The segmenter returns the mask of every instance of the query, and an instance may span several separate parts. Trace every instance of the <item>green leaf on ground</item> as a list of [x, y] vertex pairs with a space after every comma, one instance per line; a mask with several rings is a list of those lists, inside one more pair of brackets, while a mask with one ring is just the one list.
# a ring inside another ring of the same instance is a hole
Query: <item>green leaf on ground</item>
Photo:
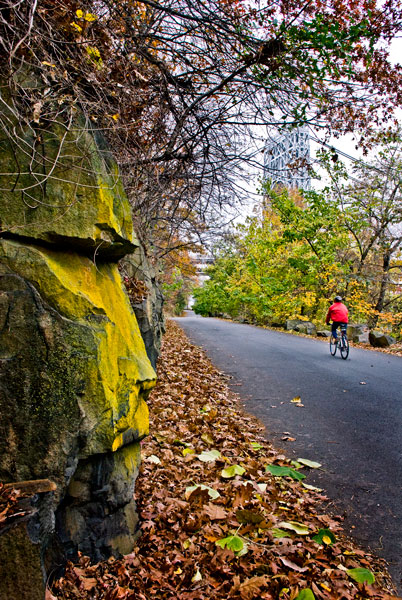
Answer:
[[320, 529], [316, 535], [312, 537], [313, 540], [320, 544], [325, 545], [330, 545], [336, 542], [336, 538], [334, 534], [327, 528], [322, 528], [324, 529]]
[[299, 469], [303, 467], [303, 465], [297, 461], [295, 460], [291, 460], [291, 462], [292, 466], [293, 466], [297, 469]]
[[292, 478], [297, 480], [301, 480], [305, 478], [305, 475], [289, 467], [283, 467], [276, 465], [272, 464], [268, 464], [265, 468], [266, 472], [270, 472], [272, 475], [281, 477], [282, 476], [288, 476]]
[[221, 477], [228, 479], [235, 477], [237, 475], [242, 475], [245, 473], [245, 469], [239, 465], [235, 464], [226, 468], [221, 471]]
[[220, 493], [216, 490], [210, 487], [203, 484], [197, 484], [199, 485], [190, 486], [185, 489], [185, 496], [187, 500], [193, 491], [199, 489], [208, 491], [208, 494], [211, 499], [216, 499], [220, 497]]
[[283, 538], [290, 537], [289, 531], [284, 531], [286, 530], [278, 528], [274, 528], [271, 530], [274, 538]]
[[225, 538], [220, 539], [215, 542], [215, 544], [223, 549], [227, 548], [232, 551], [237, 553], [243, 551], [245, 546], [244, 542], [238, 535], [232, 535]]
[[371, 584], [375, 582], [375, 577], [373, 573], [369, 570], [365, 568], [359, 567], [358, 568], [348, 569], [346, 572], [351, 578], [357, 582], [362, 584], [366, 583]]
[[212, 462], [221, 457], [221, 453], [217, 450], [211, 450], [209, 451], [204, 451], [199, 455], [197, 455], [197, 457], [200, 461], [205, 462]]
[[315, 600], [315, 597], [311, 589], [307, 588], [300, 591], [300, 592], [295, 599], [296, 600]]
[[297, 461], [303, 465], [311, 468], [316, 469], [320, 468], [322, 466], [320, 463], [306, 459], [302, 458], [298, 458]]
[[251, 447], [255, 450], [259, 450], [263, 448], [263, 446], [257, 442], [251, 442]]
[[308, 535], [310, 532], [309, 527], [301, 523], [299, 523], [295, 521], [289, 521], [287, 522], [282, 522], [278, 523], [278, 528], [281, 528], [291, 530], [300, 535]]

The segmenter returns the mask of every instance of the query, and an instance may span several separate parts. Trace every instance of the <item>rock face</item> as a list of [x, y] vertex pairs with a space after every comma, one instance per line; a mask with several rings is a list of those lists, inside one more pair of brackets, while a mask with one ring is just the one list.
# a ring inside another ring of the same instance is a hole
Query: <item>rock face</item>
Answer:
[[[42, 600], [45, 596], [45, 585], [42, 574], [41, 563], [40, 548], [38, 544], [33, 544], [27, 529], [26, 523], [20, 523], [0, 536], [0, 549], [3, 559], [0, 563], [0, 596], [1, 600]], [[23, 576], [18, 576], [19, 572]]]
[[[8, 235], [70, 249], [90, 256], [118, 258], [134, 250], [138, 245], [134, 235], [130, 207], [120, 180], [117, 167], [100, 135], [79, 127], [84, 124], [77, 122], [78, 133], [72, 132], [67, 135], [64, 127], [54, 125], [51, 130], [43, 132], [43, 153], [34, 154], [32, 160], [29, 154], [15, 154], [15, 149], [3, 141], [1, 146], [0, 161], [1, 173], [11, 173], [2, 176], [1, 219], [2, 230]], [[32, 129], [26, 133], [24, 141], [28, 149], [35, 146], [34, 133]], [[35, 178], [29, 173], [36, 173]]]
[[[106, 151], [102, 141], [83, 131], [66, 135], [54, 128], [43, 142], [49, 160], [48, 177], [42, 185], [34, 186], [29, 202], [21, 189], [34, 184], [32, 176], [24, 175], [21, 181], [4, 176], [1, 187], [10, 187], [1, 200], [0, 276], [0, 479], [7, 482], [48, 478], [57, 484], [56, 491], [37, 497], [38, 512], [28, 524], [23, 545], [36, 544], [45, 577], [68, 557], [74, 558], [79, 549], [95, 559], [130, 552], [135, 540], [137, 519], [133, 494], [139, 461], [139, 442], [148, 432], [147, 397], [155, 381], [155, 375], [116, 262], [125, 254], [135, 252], [139, 245], [134, 235], [128, 202], [118, 177], [117, 168]], [[2, 172], [15, 173], [17, 168], [13, 152], [3, 147]], [[62, 151], [55, 169], [52, 161], [58, 147]], [[0, 582], [0, 597], [13, 597], [1, 587]], [[28, 173], [22, 157], [18, 169]]]
[[395, 343], [394, 338], [382, 332], [373, 330], [369, 334], [369, 341], [372, 346], [375, 347], [385, 348]]
[[148, 357], [155, 369], [156, 363], [160, 351], [162, 336], [165, 330], [165, 325], [163, 315], [163, 295], [158, 283], [155, 270], [145, 254], [143, 249], [140, 245], [134, 252], [127, 255], [120, 261], [119, 267], [124, 279], [128, 278], [130, 282], [141, 282], [146, 293], [141, 293], [141, 289], [136, 292], [130, 293], [130, 287], [128, 287], [130, 301], [138, 322], [145, 345]]

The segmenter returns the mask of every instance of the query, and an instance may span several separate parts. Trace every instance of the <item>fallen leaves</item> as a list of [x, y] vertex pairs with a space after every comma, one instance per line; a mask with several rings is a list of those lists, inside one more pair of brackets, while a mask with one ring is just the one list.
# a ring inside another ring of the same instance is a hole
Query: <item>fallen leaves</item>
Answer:
[[220, 458], [221, 457], [221, 453], [217, 450], [212, 450], [208, 451], [204, 451], [196, 457], [201, 461], [204, 462], [213, 462]]
[[204, 514], [206, 514], [212, 521], [214, 520], [218, 520], [227, 519], [228, 515], [228, 513], [220, 506], [215, 505], [211, 503], [204, 507]]
[[298, 458], [297, 461], [303, 465], [313, 469], [318, 469], [322, 466], [320, 463], [306, 459], [302, 458]]
[[161, 464], [161, 462], [159, 458], [155, 455], [151, 455], [145, 459], [148, 462], [154, 464]]
[[268, 464], [265, 468], [266, 471], [277, 477], [289, 477], [296, 480], [301, 480], [305, 478], [305, 475], [289, 467], [285, 466], [281, 466], [273, 464]]
[[[18, 483], [12, 484], [5, 484], [0, 481], [0, 534], [5, 531], [18, 521], [27, 519], [37, 512], [37, 509], [31, 504], [31, 498], [34, 494], [30, 492], [29, 486], [22, 486], [20, 487]], [[35, 482], [23, 482], [23, 484]]]
[[246, 471], [244, 468], [239, 465], [235, 464], [226, 468], [221, 471], [221, 477], [224, 478], [229, 479], [233, 478], [237, 475], [243, 475]]
[[291, 401], [292, 404], [293, 402], [296, 406], [300, 407], [304, 407], [304, 405], [301, 400], [300, 396], [295, 396]]
[[292, 531], [298, 534], [299, 535], [307, 535], [311, 532], [308, 526], [298, 522], [292, 521], [288, 521], [290, 522], [281, 522], [277, 524], [278, 528], [287, 529]]
[[[393, 591], [385, 572], [376, 562], [342, 538], [339, 521], [322, 513], [320, 490], [304, 483], [304, 468], [319, 468], [320, 464], [303, 458], [293, 462], [273, 449], [263, 436], [263, 429], [257, 420], [243, 413], [235, 396], [227, 387], [227, 379], [212, 366], [201, 350], [190, 344], [176, 323], [169, 323], [158, 367], [158, 383], [150, 398], [151, 434], [142, 444], [144, 459], [136, 486], [136, 499], [141, 521], [142, 534], [133, 552], [121, 560], [113, 559], [91, 566], [87, 558], [81, 556], [78, 568], [70, 564], [52, 592], [58, 600], [210, 600], [269, 600], [360, 599], [365, 589], [371, 599], [381, 600]], [[363, 568], [375, 572], [376, 586], [357, 582], [348, 572]]]
[[20, 494], [19, 490], [12, 488], [6, 488], [3, 483], [0, 482], [0, 524], [6, 521], [6, 519], [11, 517], [18, 512], [18, 499]]
[[220, 497], [220, 495], [218, 491], [208, 486], [202, 484], [198, 484], [196, 485], [187, 487], [185, 490], [185, 496], [186, 500], [189, 500], [197, 490], [199, 490], [203, 491], [203, 490], [207, 491], [209, 497], [214, 500]]
[[353, 579], [359, 583], [367, 583], [371, 584], [375, 582], [375, 577], [371, 571], [365, 568], [353, 568], [346, 571], [349, 576]]
[[[243, 600], [251, 600], [254, 598], [262, 597], [260, 594], [262, 588], [266, 587], [268, 582], [268, 578], [265, 574], [261, 576], [255, 576], [248, 579], [241, 583], [238, 577], [237, 577], [233, 586], [230, 593], [230, 597], [238, 597], [238, 593]], [[269, 598], [273, 596], [268, 596], [264, 595], [265, 598]]]

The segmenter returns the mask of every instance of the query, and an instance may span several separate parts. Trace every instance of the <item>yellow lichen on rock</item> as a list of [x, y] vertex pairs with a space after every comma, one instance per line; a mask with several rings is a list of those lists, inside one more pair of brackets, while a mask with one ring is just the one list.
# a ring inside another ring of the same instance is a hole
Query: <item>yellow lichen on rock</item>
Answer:
[[[127, 254], [138, 253], [140, 246], [134, 231], [131, 210], [116, 164], [104, 138], [77, 112], [73, 123], [52, 122], [41, 129], [40, 149], [32, 153], [20, 152], [21, 147], [37, 148], [36, 131], [23, 123], [17, 147], [11, 137], [4, 141], [0, 161], [2, 183], [0, 253], [0, 479], [8, 482], [49, 478], [56, 484], [56, 491], [38, 500], [38, 510], [27, 530], [34, 545], [38, 544], [40, 559], [36, 565], [39, 575], [52, 573], [67, 559], [76, 560], [78, 550], [95, 560], [131, 551], [137, 535], [137, 517], [133, 493], [140, 460], [140, 440], [149, 432], [147, 397], [155, 382], [155, 373], [144, 346], [143, 335], [153, 338], [142, 320], [140, 330], [116, 263]], [[42, 81], [41, 74], [21, 68], [16, 75], [29, 89], [32, 82]], [[155, 365], [157, 353], [152, 346], [150, 355]], [[21, 585], [27, 587], [21, 570]], [[0, 581], [0, 597], [5, 594]], [[6, 571], [14, 563], [6, 563]]]
[[[43, 132], [43, 146], [46, 150], [46, 162], [39, 156], [20, 153], [17, 158], [11, 141], [4, 140], [0, 161], [2, 185], [2, 201], [0, 209], [2, 229], [16, 237], [21, 237], [53, 244], [62, 244], [66, 247], [75, 247], [98, 256], [120, 257], [134, 250], [139, 244], [134, 232], [130, 206], [119, 175], [117, 164], [103, 146], [104, 142], [93, 132], [88, 131], [77, 122], [77, 127], [66, 133], [65, 128], [55, 123], [50, 131]], [[30, 129], [25, 132], [27, 145], [35, 144]], [[24, 192], [29, 189], [29, 201], [27, 203]], [[15, 173], [21, 173], [16, 181]], [[37, 175], [33, 182], [33, 171]]]
[[147, 357], [144, 344], [116, 265], [112, 263], [95, 264], [88, 258], [72, 253], [62, 253], [34, 246], [26, 247], [15, 241], [2, 240], [0, 244], [0, 259], [15, 273], [31, 282], [41, 297], [60, 315], [75, 325], [80, 334], [80, 360], [84, 375], [83, 390], [77, 399], [81, 412], [85, 444], [79, 455], [83, 456], [115, 450], [143, 438], [148, 432], [148, 413], [145, 401], [155, 382], [155, 373]]

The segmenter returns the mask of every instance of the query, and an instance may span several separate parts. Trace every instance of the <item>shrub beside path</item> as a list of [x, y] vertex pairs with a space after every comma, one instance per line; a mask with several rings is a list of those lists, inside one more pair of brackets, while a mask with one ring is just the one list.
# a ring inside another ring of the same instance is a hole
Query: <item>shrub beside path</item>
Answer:
[[255, 600], [372, 599], [390, 600], [397, 599], [384, 562], [364, 552], [342, 534], [341, 517], [329, 515], [325, 510], [325, 495], [308, 484], [308, 470], [318, 466], [308, 461], [295, 464], [265, 441], [263, 426], [253, 417], [243, 412], [237, 396], [227, 388], [227, 379], [209, 361], [201, 349], [191, 344], [177, 324], [169, 321], [158, 366], [158, 383], [150, 398], [151, 434], [142, 444], [143, 464], [135, 487], [142, 534], [133, 553], [121, 559], [113, 559], [91, 566], [88, 559], [82, 556], [78, 565], [69, 564], [64, 577], [48, 593], [48, 600], [102, 599], [107, 600], [212, 600], [228, 599]]

